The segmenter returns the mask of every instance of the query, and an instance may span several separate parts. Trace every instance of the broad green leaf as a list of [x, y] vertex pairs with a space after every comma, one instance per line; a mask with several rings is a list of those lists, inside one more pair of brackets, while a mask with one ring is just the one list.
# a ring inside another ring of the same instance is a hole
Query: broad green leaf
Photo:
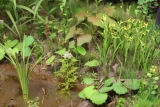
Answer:
[[13, 53], [14, 57], [17, 53], [18, 54], [19, 51], [18, 48], [14, 48], [12, 49]]
[[0, 49], [0, 60], [2, 60], [3, 59], [5, 55], [5, 51], [1, 48]]
[[32, 43], [34, 42], [34, 40], [33, 36], [28, 36], [24, 38], [25, 46], [29, 46], [33, 44]]
[[83, 82], [88, 85], [93, 83], [94, 81], [94, 79], [92, 78], [85, 78], [84, 77]]
[[102, 87], [99, 91], [99, 92], [104, 93], [108, 92], [114, 89], [112, 88], [114, 87], [104, 87], [106, 86]]
[[85, 55], [86, 54], [86, 50], [81, 46], [77, 46], [77, 50], [81, 55]]
[[62, 55], [66, 53], [66, 49], [64, 48], [60, 50], [55, 52], [57, 54]]
[[23, 45], [23, 43], [21, 42], [19, 43], [14, 47], [16, 48], [21, 51], [22, 51]]
[[83, 90], [84, 96], [88, 99], [90, 99], [91, 95], [96, 92], [99, 92], [93, 88], [96, 88], [92, 85], [93, 86], [89, 86], [84, 89]]
[[[25, 47], [25, 49], [23, 50], [23, 52], [21, 51], [21, 55], [24, 55], [25, 57], [30, 56], [31, 53], [31, 49], [29, 47]], [[22, 54], [23, 53], [23, 54]]]
[[80, 92], [79, 92], [78, 96], [83, 99], [87, 99], [86, 98], [84, 95], [83, 90]]
[[140, 87], [140, 82], [136, 79], [131, 79], [127, 81], [124, 83], [124, 87], [125, 86], [130, 89], [135, 90], [139, 89]]
[[12, 40], [14, 41], [8, 40], [4, 43], [8, 48], [11, 48], [15, 46], [18, 42], [18, 40]]
[[13, 55], [13, 51], [12, 48], [7, 48], [6, 50], [6, 54], [10, 55], [11, 57]]
[[98, 61], [94, 59], [95, 60], [89, 61], [84, 65], [87, 66], [92, 67], [100, 65], [99, 64], [99, 62]]
[[113, 90], [118, 94], [124, 94], [128, 92], [127, 88], [123, 86], [121, 82], [115, 82], [113, 85]]
[[55, 57], [55, 55], [52, 55], [48, 60], [47, 58], [46, 64], [49, 65], [52, 63]]
[[106, 80], [105, 81], [104, 83], [105, 85], [106, 86], [112, 85], [111, 84], [115, 79], [116, 78], [112, 77], [110, 78]]
[[106, 101], [108, 97], [107, 93], [102, 93], [96, 92], [92, 94], [90, 98], [90, 99], [92, 102], [93, 103], [99, 105], [103, 104], [104, 102], [105, 104], [105, 100]]

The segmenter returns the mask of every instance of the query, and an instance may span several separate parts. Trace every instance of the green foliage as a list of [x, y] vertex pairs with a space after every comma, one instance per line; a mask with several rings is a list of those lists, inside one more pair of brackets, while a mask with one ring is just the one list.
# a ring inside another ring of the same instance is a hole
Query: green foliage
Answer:
[[9, 7], [12, 7], [13, 4], [9, 1], [11, 0], [1, 0], [0, 3], [0, 9], [3, 11], [12, 9]]
[[94, 59], [95, 60], [89, 61], [84, 65], [87, 66], [92, 67], [100, 65], [99, 64], [99, 62], [98, 61]]
[[[108, 92], [110, 91], [114, 91], [118, 94], [120, 95], [122, 94], [126, 94], [128, 92], [128, 88], [130, 90], [138, 90], [140, 86], [139, 83], [140, 82], [136, 79], [128, 81], [125, 81], [125, 83], [120, 82], [122, 81], [116, 81], [115, 83], [115, 78], [113, 77], [111, 78], [110, 78], [106, 80], [105, 79], [104, 85], [105, 86], [103, 86], [99, 89], [95, 89], [97, 88], [93, 85], [89, 86], [85, 88], [79, 93], [79, 97], [83, 99], [89, 99], [93, 102], [92, 103], [99, 105], [104, 104], [108, 97]], [[94, 81], [91, 79], [85, 79], [85, 80], [88, 86], [88, 83], [92, 83]], [[136, 85], [135, 86], [135, 87], [132, 86]]]
[[139, 81], [140, 80], [134, 79], [130, 79], [132, 80], [128, 80], [128, 81], [124, 83], [125, 87], [129, 88], [133, 90], [135, 90], [139, 89], [140, 86]]
[[116, 107], [124, 107], [125, 105], [126, 100], [123, 98], [119, 98], [118, 101], [118, 103]]
[[94, 79], [92, 78], [84, 78], [83, 81], [86, 85], [88, 85], [94, 82]]
[[158, 107], [160, 103], [160, 100], [156, 98], [153, 98], [151, 101], [143, 97], [144, 98], [137, 98], [136, 103], [135, 101], [134, 107]]
[[157, 71], [159, 71], [157, 66], [153, 66], [149, 69], [151, 70], [147, 73], [146, 74], [145, 76], [141, 78], [139, 94], [138, 95], [142, 97], [143, 95], [143, 98], [145, 94], [145, 98], [149, 100], [150, 100], [158, 95], [158, 91], [159, 87], [157, 83], [159, 79], [159, 72]]
[[55, 58], [55, 55], [52, 55], [48, 60], [47, 58], [46, 64], [49, 65], [52, 63]]
[[[31, 67], [29, 62], [30, 54], [31, 56], [31, 51], [29, 47], [31, 44], [32, 46], [32, 44], [34, 40], [32, 36], [25, 37], [27, 36], [25, 34], [24, 37], [23, 42], [19, 42], [18, 40], [8, 40], [3, 44], [0, 43], [0, 53], [1, 55], [0, 60], [4, 58], [4, 57], [12, 63], [16, 70], [18, 74], [19, 79], [22, 90], [23, 96], [25, 100], [28, 100], [28, 90], [29, 78], [34, 67], [39, 61], [41, 58], [41, 57], [36, 61], [32, 68], [29, 67]], [[21, 53], [20, 56], [21, 57], [18, 57], [19, 53]]]
[[37, 60], [41, 55], [42, 55], [44, 50], [41, 45], [34, 41], [33, 44], [33, 48], [34, 46], [33, 51], [34, 55]]
[[105, 28], [103, 32], [101, 34], [104, 38], [102, 47], [98, 46], [98, 48], [101, 54], [99, 56], [102, 61], [101, 63], [104, 64], [108, 63], [112, 65], [113, 61], [117, 60], [117, 63], [122, 63], [124, 68], [129, 67], [133, 68], [142, 69], [145, 71], [155, 62], [158, 57], [160, 53], [160, 51], [157, 49], [156, 48], [159, 42], [157, 40], [159, 34], [154, 27], [155, 26], [149, 26], [148, 23], [145, 22], [140, 20], [130, 19], [129, 20], [122, 22], [118, 22], [118, 26], [117, 27], [113, 24], [109, 24], [109, 26], [108, 26], [104, 24]]
[[149, 15], [150, 14], [148, 13], [153, 11], [151, 7], [155, 7], [159, 6], [158, 2], [155, 1], [157, 0], [138, 0], [137, 5], [138, 3], [137, 8], [135, 11], [136, 14], [143, 13], [143, 14], [145, 17]]
[[0, 39], [2, 39], [4, 35], [4, 21], [2, 20], [0, 20]]
[[59, 83], [59, 85], [62, 91], [66, 93], [68, 93], [69, 90], [75, 86], [75, 82], [77, 81], [78, 77], [77, 73], [78, 75], [77, 69], [79, 68], [75, 66], [77, 65], [75, 65], [77, 61], [74, 57], [70, 57], [70, 58], [67, 57], [63, 59], [59, 59], [59, 60], [62, 64], [61, 69], [60, 67], [59, 71], [55, 72], [55, 76], [63, 79], [64, 81]]
[[27, 107], [40, 107], [40, 104], [38, 96], [37, 98], [36, 98], [33, 100], [28, 100], [27, 103]]
[[66, 53], [66, 49], [64, 48], [60, 50], [55, 52], [57, 54], [62, 55]]
[[124, 86], [123, 86], [121, 82], [115, 82], [113, 85], [113, 90], [118, 94], [124, 94], [128, 92], [126, 87]]

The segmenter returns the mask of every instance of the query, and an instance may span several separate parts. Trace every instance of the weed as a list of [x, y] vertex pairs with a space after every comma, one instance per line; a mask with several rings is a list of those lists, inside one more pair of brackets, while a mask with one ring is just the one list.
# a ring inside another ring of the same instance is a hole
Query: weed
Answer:
[[64, 54], [64, 58], [63, 59], [59, 59], [59, 60], [62, 64], [62, 65], [59, 71], [55, 72], [55, 76], [64, 79], [64, 81], [59, 83], [59, 85], [62, 91], [65, 93], [69, 94], [69, 90], [75, 86], [75, 82], [77, 81], [78, 77], [77, 73], [78, 75], [77, 69], [79, 68], [75, 66], [77, 65], [75, 65], [77, 61], [72, 55], [66, 52], [66, 54]]
[[141, 96], [141, 97], [145, 95], [145, 98], [149, 100], [151, 100], [155, 97], [156, 97], [159, 86], [158, 86], [157, 82], [159, 79], [158, 67], [157, 66], [153, 66], [149, 69], [151, 70], [147, 73], [146, 74], [143, 79], [142, 77], [141, 80], [141, 84], [139, 92], [139, 96]]

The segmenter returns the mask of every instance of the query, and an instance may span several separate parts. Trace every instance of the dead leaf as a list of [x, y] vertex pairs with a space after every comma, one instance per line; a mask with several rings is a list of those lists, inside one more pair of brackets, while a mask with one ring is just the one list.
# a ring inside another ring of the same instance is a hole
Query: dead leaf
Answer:
[[[81, 35], [77, 37], [77, 46], [81, 46], [82, 45], [85, 43], [89, 43], [91, 41], [92, 37], [90, 34], [84, 34], [86, 35]], [[75, 47], [74, 44], [76, 43], [72, 40], [69, 44], [69, 48], [74, 48]]]
[[76, 27], [74, 26], [72, 27], [71, 27], [68, 33], [65, 38], [65, 40], [70, 40], [68, 39], [73, 38], [74, 35], [83, 34], [83, 30], [80, 28], [76, 29]]
[[98, 26], [102, 28], [103, 28], [103, 24], [101, 20], [103, 14], [101, 13], [97, 14], [96, 16], [92, 16], [88, 17], [87, 21], [88, 20], [89, 23], [90, 21], [93, 25]]
[[112, 7], [106, 7], [108, 8], [104, 8], [104, 10], [107, 14], [109, 16], [113, 16], [113, 14], [117, 11]]
[[88, 14], [84, 11], [82, 11], [78, 13], [74, 16], [77, 17], [78, 21], [81, 21], [85, 19], [86, 16], [87, 18]]

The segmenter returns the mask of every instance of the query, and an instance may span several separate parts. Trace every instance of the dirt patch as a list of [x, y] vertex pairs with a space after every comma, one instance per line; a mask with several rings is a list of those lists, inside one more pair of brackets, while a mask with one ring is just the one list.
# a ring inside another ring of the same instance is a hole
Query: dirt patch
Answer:
[[[57, 90], [57, 82], [53, 75], [45, 74], [46, 73], [40, 74], [39, 72], [39, 74], [34, 72], [30, 80], [29, 85], [29, 98], [32, 99], [39, 97], [39, 100], [41, 104], [41, 107], [71, 107], [69, 106], [76, 107], [78, 106], [80, 100], [78, 96], [78, 93], [81, 89], [78, 88], [71, 92], [70, 96], [60, 94]], [[4, 65], [0, 65], [0, 92], [1, 98], [0, 103], [0, 107], [25, 107], [26, 105], [23, 100], [22, 96], [22, 92], [20, 86], [16, 71], [15, 71], [14, 67], [9, 64], [2, 64]]]

